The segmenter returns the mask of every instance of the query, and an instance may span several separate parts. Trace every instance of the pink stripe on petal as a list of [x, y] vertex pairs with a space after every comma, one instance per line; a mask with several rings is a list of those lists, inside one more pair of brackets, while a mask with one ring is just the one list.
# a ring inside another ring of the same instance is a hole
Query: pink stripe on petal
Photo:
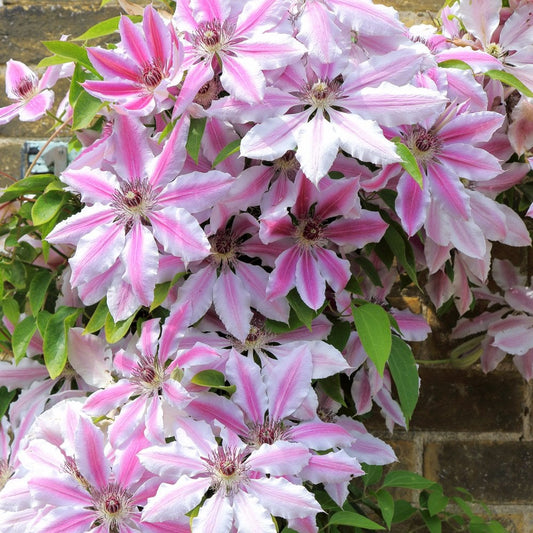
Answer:
[[263, 423], [265, 414], [267, 409], [267, 392], [261, 376], [260, 368], [255, 362], [232, 349], [226, 368], [226, 375], [230, 383], [236, 385], [237, 389], [232, 396], [232, 400], [243, 410], [252, 422], [260, 424]]
[[169, 32], [165, 23], [162, 18], [154, 8], [152, 5], [147, 5], [144, 11], [143, 24], [144, 35], [152, 58], [165, 62], [171, 57], [171, 43], [169, 37]]
[[277, 298], [281, 296], [285, 296], [295, 284], [296, 268], [300, 253], [298, 247], [294, 246], [283, 252], [276, 260], [274, 269], [270, 276], [267, 289], [267, 294], [270, 299]]
[[81, 416], [76, 430], [75, 441], [75, 457], [76, 463], [81, 473], [91, 484], [99, 489], [103, 489], [107, 484], [110, 473], [110, 466], [104, 453], [104, 439], [103, 434], [88, 418]]
[[196, 260], [200, 260], [208, 256], [210, 252], [210, 247], [209, 242], [204, 232], [195, 218], [188, 212], [184, 209], [176, 207], [167, 207], [159, 211], [155, 211], [149, 214], [149, 218], [152, 225], [152, 229], [155, 237], [162, 245], [165, 251], [174, 255], [180, 258], [186, 263]]
[[428, 169], [428, 180], [431, 192], [449, 212], [451, 216], [461, 218], [467, 220], [470, 216], [470, 207], [469, 198], [459, 178], [446, 167], [439, 164], [432, 164]]
[[165, 442], [165, 437], [163, 421], [163, 416], [162, 403], [159, 394], [153, 394], [151, 398], [147, 402], [147, 408], [145, 418], [145, 427], [144, 434], [148, 440], [156, 444], [161, 444]]
[[321, 277], [325, 279], [334, 291], [338, 292], [344, 288], [348, 282], [351, 276], [350, 267], [348, 260], [338, 257], [336, 253], [330, 250], [317, 247], [315, 251], [318, 261], [318, 266]]
[[239, 533], [256, 533], [259, 531], [267, 533], [275, 533], [276, 530], [270, 513], [263, 507], [257, 497], [242, 491], [238, 491], [233, 497], [233, 511], [236, 528]]
[[98, 416], [103, 415], [109, 412], [113, 409], [127, 402], [127, 401], [136, 391], [136, 386], [128, 380], [121, 380], [106, 389], [95, 392], [89, 396], [83, 407], [84, 411], [93, 416]]
[[251, 469], [274, 476], [295, 475], [299, 473], [309, 462], [311, 455], [307, 447], [297, 442], [288, 442], [279, 440], [272, 444], [264, 444], [258, 449], [252, 452], [246, 461], [246, 463]]
[[90, 61], [101, 74], [107, 77], [125, 79], [136, 82], [138, 81], [139, 71], [133, 60], [117, 53], [112, 50], [107, 50], [100, 48], [86, 48]]
[[175, 353], [179, 345], [180, 340], [190, 324], [190, 302], [186, 302], [178, 307], [174, 306], [171, 310], [170, 316], [166, 320], [161, 330], [161, 335], [159, 343], [159, 358], [162, 363], [166, 361], [171, 355]]
[[343, 428], [337, 424], [333, 423], [327, 423], [319, 421], [310, 421], [308, 422], [302, 422], [297, 425], [290, 428], [288, 432], [292, 441], [300, 442], [313, 449], [318, 450], [325, 450], [336, 447], [347, 447], [354, 443], [354, 438]]
[[107, 225], [113, 221], [115, 213], [111, 207], [98, 204], [93, 205], [95, 206], [86, 207], [80, 212], [61, 222], [47, 235], [46, 240], [52, 243], [63, 244], [61, 243], [77, 245], [80, 239], [88, 234], [94, 229], [99, 228], [103, 225]]
[[311, 354], [307, 346], [303, 345], [294, 349], [291, 353], [280, 359], [267, 371], [267, 388], [269, 396], [269, 412], [271, 420], [279, 420], [291, 415], [302, 403], [308, 395], [311, 389], [312, 367], [313, 367]]
[[155, 285], [157, 278], [159, 255], [156, 243], [150, 230], [139, 221], [134, 224], [130, 231], [126, 236], [126, 240], [122, 256], [125, 266], [124, 280], [130, 283], [133, 289], [133, 293], [141, 304], [149, 307], [153, 301]]
[[229, 533], [232, 529], [234, 510], [229, 500], [224, 491], [219, 490], [210, 498], [206, 500], [200, 509], [197, 516], [192, 521], [192, 527], [194, 531], [205, 532]]
[[46, 112], [52, 107], [54, 100], [54, 93], [50, 90], [45, 90], [32, 98], [24, 104], [19, 113], [19, 119], [22, 121], [35, 121], [44, 116]]
[[112, 446], [119, 448], [132, 439], [139, 438], [143, 433], [145, 426], [145, 416], [148, 398], [143, 395], [125, 404], [122, 408], [119, 415], [117, 415], [114, 422], [111, 426], [109, 433], [109, 439]]
[[77, 249], [75, 254], [70, 260], [70, 264], [72, 271], [70, 282], [74, 286], [87, 281], [112, 267], [123, 248], [125, 239], [124, 229], [123, 226], [114, 224], [106, 224], [95, 228], [87, 235], [79, 240]]
[[36, 475], [28, 480], [28, 484], [35, 502], [39, 502], [45, 504], [57, 505], [58, 502], [65, 506], [73, 505], [78, 506], [78, 505], [85, 506], [91, 505], [92, 499], [90, 495], [69, 475], [57, 472], [53, 477], [40, 477]]
[[[95, 511], [84, 508], [78, 506], [70, 507], [61, 501], [62, 505], [39, 517], [39, 527], [40, 531], [55, 532], [82, 533], [86, 533], [95, 520], [97, 516]], [[91, 528], [91, 531], [95, 532], [95, 530]]]
[[68, 184], [70, 188], [82, 195], [82, 200], [87, 203], [112, 203], [114, 194], [119, 185], [118, 181], [113, 173], [102, 170], [85, 167], [80, 169], [68, 170], [62, 173], [61, 179], [64, 183]]
[[189, 402], [191, 401], [192, 397], [184, 387], [177, 381], [171, 378], [163, 382], [162, 389], [164, 398], [172, 405], [180, 409], [184, 409]]
[[243, 342], [250, 331], [250, 322], [252, 318], [252, 312], [250, 308], [250, 295], [246, 289], [242, 284], [242, 280], [235, 275], [228, 267], [222, 271], [213, 288], [213, 302], [218, 315], [230, 333]]
[[318, 263], [311, 250], [304, 249], [300, 255], [295, 272], [296, 288], [305, 304], [312, 309], [317, 310], [323, 304], [325, 297], [325, 281], [322, 277], [319, 270]]
[[422, 226], [425, 221], [427, 208], [430, 199], [427, 188], [423, 189], [420, 186], [408, 173], [404, 172], [401, 176], [398, 185], [398, 194], [395, 205], [397, 213], [401, 220], [402, 226], [409, 236], [413, 236]]
[[119, 31], [121, 36], [122, 44], [128, 56], [130, 56], [141, 68], [145, 65], [151, 62], [150, 54], [141, 28], [132, 22], [129, 17], [122, 16], [120, 20], [119, 27]]
[[16, 117], [21, 109], [23, 105], [22, 103], [16, 103], [0, 108], [0, 125], [6, 124]]

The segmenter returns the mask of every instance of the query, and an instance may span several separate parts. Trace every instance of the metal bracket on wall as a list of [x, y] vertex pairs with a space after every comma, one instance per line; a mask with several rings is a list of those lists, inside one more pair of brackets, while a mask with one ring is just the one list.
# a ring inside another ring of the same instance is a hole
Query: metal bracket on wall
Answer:
[[[37, 162], [32, 169], [31, 174], [46, 174], [50, 173], [58, 175], [64, 170], [78, 153], [68, 151], [68, 143], [65, 141], [54, 141], [49, 144], [39, 158]], [[46, 141], [26, 141], [22, 147], [21, 156], [21, 179], [24, 177], [28, 169], [41, 149], [45, 145]]]

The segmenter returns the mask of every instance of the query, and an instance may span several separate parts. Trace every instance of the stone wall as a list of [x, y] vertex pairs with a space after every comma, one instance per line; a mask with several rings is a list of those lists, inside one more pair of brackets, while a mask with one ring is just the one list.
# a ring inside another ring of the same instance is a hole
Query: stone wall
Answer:
[[[509, 366], [487, 376], [475, 368], [466, 371], [449, 368], [429, 367], [421, 369], [422, 385], [421, 398], [409, 431], [396, 431], [392, 437], [385, 431], [379, 415], [369, 422], [370, 429], [387, 440], [391, 439], [400, 459], [399, 468], [407, 468], [440, 482], [449, 490], [456, 486], [466, 487], [477, 498], [490, 504], [490, 508], [503, 520], [509, 531], [521, 533], [533, 531], [533, 435], [531, 416], [532, 386], [525, 383], [518, 373]], [[3, 0], [0, 5], [0, 107], [8, 103], [3, 90], [6, 60], [14, 58], [33, 66], [48, 53], [40, 41], [57, 39], [62, 34], [78, 35], [94, 24], [121, 12], [114, 1], [99, 10], [100, 0]], [[25, 140], [46, 138], [51, 122], [23, 123], [16, 120], [0, 128], [0, 181], [3, 173], [18, 177], [21, 146]], [[386, 0], [386, 4], [396, 7], [407, 24], [429, 22], [439, 9], [441, 1], [403, 0]], [[431, 353], [428, 358], [445, 358], [445, 353]], [[434, 343], [431, 352], [447, 350]]]

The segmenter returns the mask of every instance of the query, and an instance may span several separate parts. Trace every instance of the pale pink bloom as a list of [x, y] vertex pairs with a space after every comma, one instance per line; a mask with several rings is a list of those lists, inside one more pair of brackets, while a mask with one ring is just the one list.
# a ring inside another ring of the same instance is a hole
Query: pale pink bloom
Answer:
[[[441, 17], [443, 21], [451, 13], [458, 21], [448, 22], [446, 26], [449, 31], [449, 35], [456, 46], [439, 53], [436, 57], [439, 62], [454, 59], [458, 59], [464, 61], [473, 67], [476, 72], [494, 69], [504, 70], [514, 75], [526, 85], [529, 89], [533, 89], [533, 13], [530, 1], [518, 7], [505, 21], [501, 19], [502, 4], [497, 0], [463, 0], [450, 8], [444, 9]], [[459, 20], [466, 29], [467, 34], [460, 30]]]
[[348, 261], [337, 254], [338, 247], [350, 250], [362, 247], [370, 242], [379, 242], [388, 226], [381, 218], [378, 213], [360, 209], [357, 194], [359, 187], [358, 178], [345, 178], [338, 180], [323, 177], [317, 188], [301, 174], [294, 185], [296, 189], [296, 199], [289, 212], [284, 208], [261, 216], [260, 238], [267, 244], [283, 239], [288, 244], [284, 252], [276, 259], [275, 267], [270, 276], [267, 292], [271, 299], [286, 295], [294, 286], [306, 305], [316, 310], [323, 304], [325, 297], [326, 281], [336, 293], [344, 288], [350, 277], [350, 266]]
[[142, 25], [136, 25], [126, 16], [122, 17], [119, 24], [119, 29], [121, 40], [117, 48], [110, 50], [97, 47], [87, 49], [90, 60], [99, 73], [104, 76], [104, 80], [89, 80], [82, 84], [89, 93], [98, 98], [116, 104], [119, 112], [143, 116], [172, 107], [173, 101], [170, 97], [169, 90], [178, 84], [182, 78], [181, 63], [181, 49], [178, 45], [176, 36], [171, 24], [166, 23], [152, 6], [148, 5], [144, 10]]
[[[242, 342], [248, 334], [253, 314], [252, 308], [256, 309], [268, 318], [283, 322], [288, 321], [289, 309], [287, 302], [281, 298], [275, 301], [268, 301], [266, 293], [268, 278], [268, 274], [262, 266], [250, 263], [250, 259], [259, 256], [267, 259], [267, 263], [273, 262], [276, 250], [271, 249], [260, 241], [258, 235], [259, 224], [251, 215], [244, 213], [231, 218], [226, 225], [209, 236], [211, 254], [199, 265], [192, 267], [193, 272], [178, 290], [178, 303], [190, 302], [192, 311], [191, 322], [195, 322], [203, 316], [213, 303], [215, 310], [229, 332]], [[278, 246], [280, 252], [284, 249]]]
[[110, 442], [116, 446], [123, 446], [133, 435], [143, 435], [153, 443], [162, 443], [169, 432], [163, 423], [163, 416], [178, 416], [177, 413], [184, 411], [191, 400], [195, 397], [194, 386], [191, 387], [190, 379], [197, 373], [204, 370], [223, 368], [224, 362], [217, 351], [204, 344], [196, 343], [191, 349], [176, 351], [190, 321], [189, 303], [172, 313], [161, 328], [158, 319], [152, 319], [144, 322], [136, 347], [128, 347], [117, 352], [113, 362], [117, 374], [122, 375], [120, 379], [106, 388], [91, 395], [85, 403], [84, 411], [93, 415], [104, 415], [115, 409], [120, 407], [120, 412], [116, 415], [109, 431]]
[[0, 125], [5, 124], [12, 120], [18, 114], [20, 121], [36, 121], [43, 117], [48, 110], [52, 107], [54, 100], [54, 93], [49, 89], [56, 82], [58, 73], [57, 69], [48, 68], [41, 79], [28, 67], [19, 61], [9, 60], [6, 67], [6, 93], [9, 99], [16, 102], [0, 109]]
[[520, 155], [533, 150], [533, 98], [522, 96], [514, 108], [511, 114], [511, 122], [509, 126], [508, 133], [509, 139], [512, 146], [516, 153]]
[[258, 103], [263, 97], [266, 82], [263, 71], [283, 67], [301, 58], [307, 49], [287, 33], [279, 33], [275, 31], [286, 10], [286, 2], [282, 0], [251, 0], [247, 2], [233, 5], [229, 0], [202, 0], [195, 2], [187, 0], [178, 0], [173, 20], [183, 44], [184, 59], [182, 69], [187, 72], [185, 79], [180, 88], [179, 98], [173, 112], [174, 116], [179, 116], [202, 87], [213, 79], [217, 70], [221, 67], [220, 82], [226, 91], [237, 98], [245, 101]]
[[[241, 155], [270, 161], [280, 157], [287, 151], [296, 149], [296, 156], [305, 175], [316, 184], [328, 173], [340, 148], [362, 161], [380, 164], [400, 161], [393, 143], [385, 138], [380, 127], [412, 123], [423, 118], [433, 117], [442, 110], [446, 98], [435, 91], [406, 85], [414, 76], [427, 53], [414, 45], [383, 56], [376, 56], [358, 65], [343, 68], [337, 63], [326, 64], [309, 62], [306, 67], [300, 64], [288, 67], [282, 77], [277, 80], [276, 86], [283, 91], [271, 91], [265, 95], [262, 107], [266, 116], [245, 135], [241, 144]], [[240, 113], [241, 123], [248, 118], [246, 113]]]
[[294, 518], [313, 517], [322, 510], [312, 495], [302, 485], [289, 481], [309, 462], [310, 454], [303, 447], [287, 442], [279, 441], [250, 451], [240, 439], [230, 431], [225, 431], [226, 437], [222, 444], [218, 443], [207, 424], [191, 421], [176, 431], [176, 441], [169, 444], [145, 449], [139, 455], [144, 466], [164, 479], [155, 496], [149, 499], [143, 511], [143, 521], [170, 521], [182, 516], [201, 503], [207, 490], [213, 494], [203, 502], [192, 523], [193, 530], [202, 533], [215, 530], [220, 533], [228, 533], [232, 531], [247, 532], [251, 529], [272, 533], [276, 531], [271, 515], [289, 519]]
[[81, 212], [58, 224], [46, 238], [52, 243], [67, 242], [76, 246], [76, 251], [70, 262], [72, 273], [70, 279], [71, 286], [79, 288], [79, 296], [86, 305], [97, 302], [107, 294], [109, 308], [115, 320], [128, 318], [140, 305], [151, 306], [159, 268], [160, 248], [186, 263], [205, 258], [209, 253], [209, 244], [206, 236], [193, 214], [206, 210], [223, 197], [233, 180], [230, 175], [217, 171], [203, 173], [195, 172], [177, 177], [185, 159], [185, 141], [189, 123], [187, 117], [178, 122], [160, 153], [156, 153], [147, 135], [148, 131], [142, 123], [125, 115], [119, 115], [115, 120], [113, 136], [117, 147], [112, 171], [84, 168], [64, 171], [62, 178], [72, 190], [79, 192], [87, 205]]
[[[146, 504], [147, 498], [155, 494], [159, 482], [146, 472], [136, 457], [138, 451], [146, 446], [147, 442], [139, 438], [131, 439], [123, 449], [117, 450], [107, 445], [103, 432], [93, 424], [91, 420], [66, 404], [56, 414], [62, 418], [59, 422], [66, 427], [63, 440], [53, 441], [40, 437], [33, 438], [24, 451], [21, 461], [28, 471], [26, 478], [34, 504], [38, 510], [30, 530], [42, 533], [50, 533], [61, 531], [80, 533], [91, 530], [97, 533], [142, 531], [152, 533], [168, 530], [159, 528], [157, 524], [141, 524], [141, 508]], [[185, 517], [180, 517], [172, 523], [175, 532], [190, 531]]]

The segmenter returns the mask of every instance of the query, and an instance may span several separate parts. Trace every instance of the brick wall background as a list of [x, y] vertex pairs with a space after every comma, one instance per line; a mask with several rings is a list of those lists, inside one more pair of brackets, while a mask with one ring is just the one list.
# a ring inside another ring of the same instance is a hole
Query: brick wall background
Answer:
[[[401, 460], [396, 468], [407, 468], [442, 483], [449, 490], [456, 486], [466, 487], [477, 498], [485, 502], [511, 532], [533, 532], [533, 426], [531, 418], [533, 384], [527, 384], [510, 364], [500, 366], [497, 372], [485, 375], [476, 367], [466, 370], [435, 366], [423, 367], [421, 371], [422, 385], [421, 398], [409, 432], [396, 430], [392, 436], [386, 432], [379, 414], [368, 421], [369, 430], [391, 442]], [[57, 39], [63, 33], [77, 36], [95, 23], [121, 13], [114, 1], [99, 10], [100, 0], [0, 0], [0, 106], [9, 104], [4, 93], [5, 62], [12, 57], [34, 67], [47, 52], [40, 41]], [[20, 170], [20, 152], [24, 140], [46, 138], [51, 122], [25, 123], [16, 120], [0, 128], [0, 172], [18, 177]], [[437, 0], [387, 0], [381, 3], [394, 6], [408, 25], [430, 21], [442, 3]], [[417, 352], [422, 359], [442, 359], [449, 348], [444, 329], [429, 342], [417, 348]], [[0, 173], [0, 185], [5, 182]]]

